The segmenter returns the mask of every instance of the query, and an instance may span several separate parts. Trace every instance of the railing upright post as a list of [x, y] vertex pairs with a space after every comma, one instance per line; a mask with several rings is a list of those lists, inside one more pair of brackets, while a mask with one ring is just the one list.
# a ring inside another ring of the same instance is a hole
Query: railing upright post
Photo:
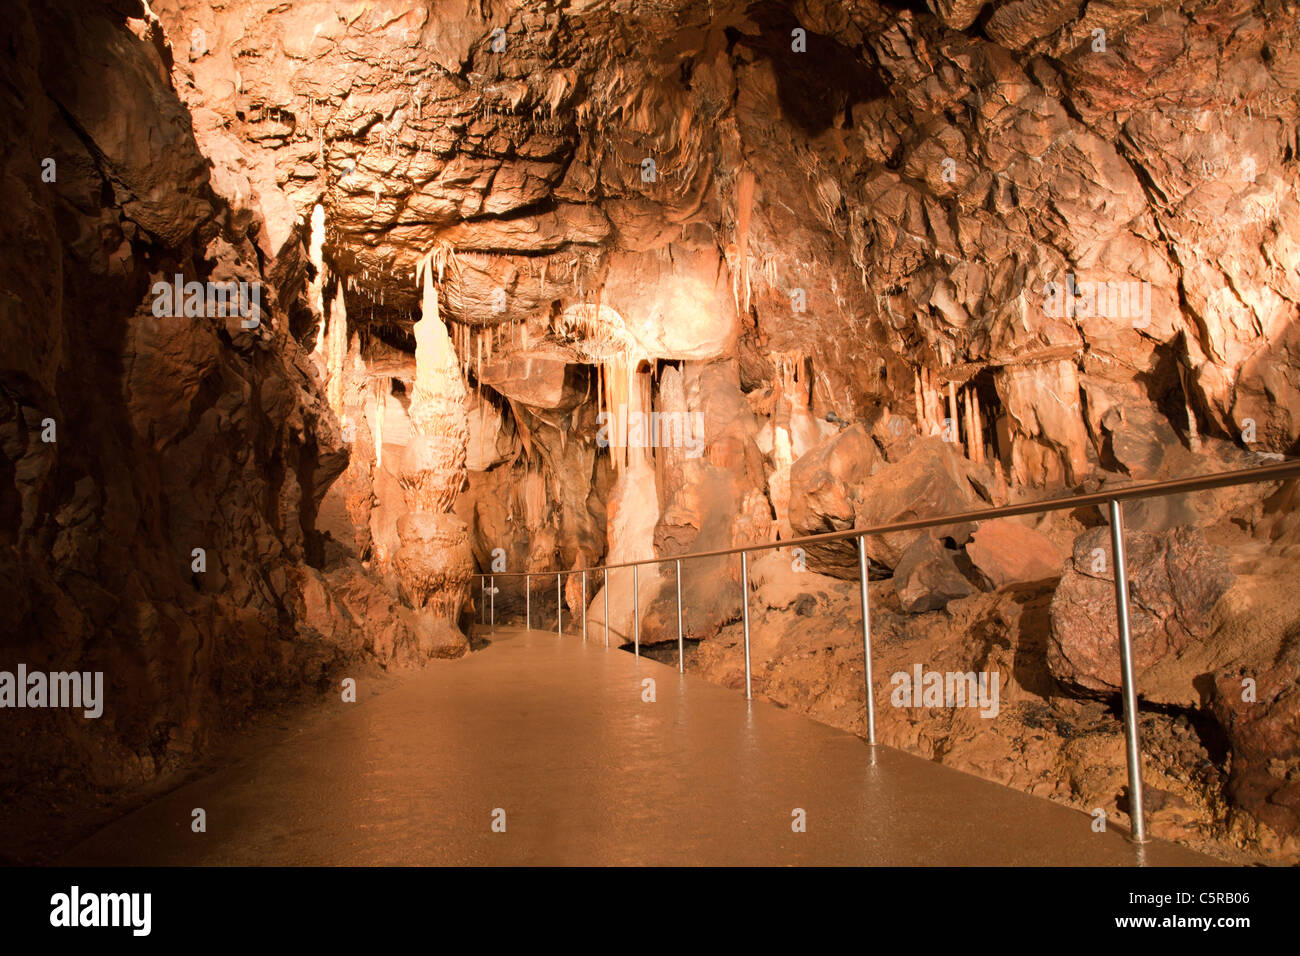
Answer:
[[563, 602], [562, 583], [562, 577], [561, 573], [557, 573], [557, 635], [562, 635], [562, 606]]
[[746, 695], [746, 700], [752, 700], [751, 671], [750, 644], [750, 626], [748, 602], [748, 571], [747, 552], [741, 550], [741, 569], [742, 601]]
[[864, 656], [866, 701], [868, 732], [868, 742], [873, 745], [876, 743], [875, 732], [875, 714], [873, 688], [868, 587], [868, 561], [866, 553], [865, 536], [859, 536], [857, 540], [859, 561], [860, 591]]
[[675, 562], [676, 568], [677, 616], [679, 655], [679, 673], [684, 672], [684, 648], [682, 606], [681, 562], [678, 558]]
[[635, 655], [639, 660], [639, 583], [638, 576], [639, 566], [634, 564], [633, 569], [634, 615], [634, 631]]
[[531, 576], [526, 574], [526, 630], [531, 630]]
[[603, 589], [604, 611], [604, 639], [605, 647], [608, 648], [609, 644], [609, 591], [608, 568], [603, 569]]
[[1132, 840], [1138, 843], [1146, 843], [1143, 802], [1143, 790], [1138, 731], [1138, 714], [1132, 655], [1128, 591], [1121, 506], [1117, 499], [1111, 499], [1109, 505], [1121, 664], [1123, 711], [1125, 726], [1127, 767], [1129, 780], [1129, 803]]
[[495, 634], [495, 590], [494, 577], [490, 579], [489, 589], [490, 607], [490, 622], [491, 632]]
[[582, 637], [584, 644], [587, 639], [587, 571], [584, 569], [581, 574], [582, 592]]

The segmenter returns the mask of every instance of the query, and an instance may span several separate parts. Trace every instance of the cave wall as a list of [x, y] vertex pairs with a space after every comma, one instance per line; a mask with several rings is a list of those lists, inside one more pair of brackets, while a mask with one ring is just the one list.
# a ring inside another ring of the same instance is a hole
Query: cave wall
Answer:
[[[30, 669], [103, 671], [105, 679], [104, 715], [95, 721], [67, 711], [6, 711], [5, 780], [36, 782], [57, 771], [105, 787], [149, 779], [204, 748], [213, 729], [234, 725], [280, 689], [311, 685], [362, 648], [359, 628], [319, 631], [312, 554], [320, 547], [313, 514], [327, 487], [347, 463], [337, 421], [326, 406], [304, 352], [289, 333], [282, 302], [296, 295], [304, 274], [271, 240], [256, 209], [229, 203], [217, 192], [170, 79], [170, 52], [157, 26], [131, 5], [54, 4], [11, 11], [4, 24], [5, 162], [0, 187], [11, 224], [0, 241], [0, 289], [6, 342], [0, 372], [4, 469], [0, 548], [0, 643], [7, 670], [23, 661]], [[262, 284], [261, 321], [250, 329], [241, 317], [158, 317], [153, 286], [180, 273], [189, 281], [235, 279]]]

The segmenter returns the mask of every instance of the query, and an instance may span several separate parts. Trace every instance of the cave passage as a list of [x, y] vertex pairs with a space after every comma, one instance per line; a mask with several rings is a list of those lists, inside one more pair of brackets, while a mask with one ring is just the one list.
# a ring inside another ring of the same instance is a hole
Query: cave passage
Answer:
[[[0, 801], [0, 863], [1008, 863], [1143, 863], [1123, 838], [1150, 833], [1145, 862], [1300, 864], [1300, 625], [1296, 462], [1300, 430], [1300, 21], [1294, 0], [1133, 0], [1110, 6], [1067, 0], [384, 0], [55, 0], [21, 4], [0, 23], [0, 210]], [[1248, 471], [1257, 479], [1126, 500], [1113, 536], [1110, 497], [1133, 485]], [[1078, 506], [1040, 511], [1019, 506], [1087, 494]], [[805, 542], [805, 536], [884, 527], [878, 534]], [[284, 793], [283, 806], [252, 808], [256, 791]], [[497, 808], [518, 840], [494, 842]], [[871, 681], [861, 620], [870, 604]]]

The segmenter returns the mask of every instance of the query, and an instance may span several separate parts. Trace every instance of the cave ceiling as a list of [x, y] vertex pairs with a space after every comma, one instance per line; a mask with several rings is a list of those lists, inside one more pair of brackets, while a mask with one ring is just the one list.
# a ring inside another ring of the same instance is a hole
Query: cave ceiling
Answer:
[[[674, 359], [721, 356], [718, 342], [752, 325], [747, 351], [764, 368], [779, 355], [811, 356], [824, 375], [822, 402], [852, 416], [855, 394], [890, 399], [889, 379], [909, 385], [909, 364], [967, 381], [982, 369], [1081, 356], [1082, 371], [1130, 378], [1153, 370], [1173, 351], [1187, 365], [1241, 366], [1265, 339], [1282, 337], [1298, 302], [1295, 241], [1282, 234], [1297, 220], [1296, 187], [1282, 167], [1296, 156], [1299, 62], [1293, 4], [1120, 2], [890, 3], [864, 2], [473, 2], [469, 0], [206, 4], [167, 0], [154, 6], [171, 39], [200, 141], [225, 142], [240, 162], [225, 165], [226, 196], [260, 197], [271, 255], [306, 225], [316, 203], [325, 209], [327, 260], [345, 278], [349, 317], [398, 343], [418, 312], [415, 267], [431, 251], [442, 268], [443, 316], [464, 327], [510, 326], [495, 342], [541, 342], [554, 316], [578, 306], [614, 308], [646, 356]], [[1151, 283], [1150, 322], [1048, 316], [1035, 307], [1047, 284], [1068, 274]], [[1225, 375], [1209, 371], [1197, 382], [1206, 419], [1227, 426], [1234, 400]]]

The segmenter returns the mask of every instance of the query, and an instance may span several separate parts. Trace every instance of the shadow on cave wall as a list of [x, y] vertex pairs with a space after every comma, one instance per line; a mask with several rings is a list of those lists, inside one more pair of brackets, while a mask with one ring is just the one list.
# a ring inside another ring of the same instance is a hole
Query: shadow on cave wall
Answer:
[[851, 107], [856, 103], [886, 96], [887, 87], [880, 75], [864, 61], [860, 52], [826, 36], [808, 31], [806, 52], [792, 51], [792, 30], [805, 29], [787, 6], [772, 0], [763, 0], [748, 7], [747, 14], [762, 30], [757, 37], [749, 37], [732, 28], [726, 30], [730, 49], [738, 45], [750, 47], [761, 58], [773, 64], [780, 102], [785, 116], [806, 135], [815, 136], [830, 127], [839, 113], [844, 110], [847, 123], [851, 123]]

